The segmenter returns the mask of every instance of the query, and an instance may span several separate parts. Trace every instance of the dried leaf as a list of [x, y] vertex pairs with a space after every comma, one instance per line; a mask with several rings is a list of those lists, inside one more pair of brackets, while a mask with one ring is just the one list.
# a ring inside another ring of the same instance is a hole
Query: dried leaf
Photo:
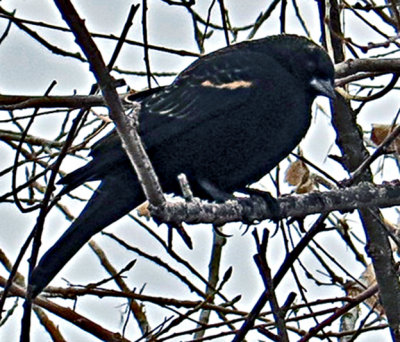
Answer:
[[290, 164], [290, 165], [286, 171], [285, 176], [285, 180], [289, 185], [296, 186], [295, 193], [307, 193], [313, 190], [315, 186], [315, 183], [310, 176], [310, 172], [307, 166], [302, 160], [298, 160]]
[[[376, 124], [372, 124], [372, 127], [371, 134], [370, 138], [373, 143], [377, 145], [380, 145], [384, 140], [397, 126], [390, 125]], [[399, 153], [400, 149], [400, 137], [397, 137], [388, 147], [388, 152], [394, 152]]]
[[[369, 264], [359, 278], [360, 282], [366, 286], [364, 288], [358, 284], [354, 282], [351, 286], [347, 287], [347, 294], [352, 297], [356, 297], [366, 290], [365, 289], [370, 287], [376, 285], [376, 279], [372, 264]], [[370, 308], [374, 308], [375, 312], [381, 315], [384, 315], [384, 310], [380, 302], [378, 293], [372, 297], [366, 299], [364, 303], [370, 307]]]
[[150, 220], [151, 216], [150, 212], [148, 208], [149, 204], [148, 201], [146, 201], [144, 202], [136, 208], [137, 211], [139, 216], [142, 217], [144, 217]]
[[299, 160], [297, 160], [289, 165], [288, 169], [286, 170], [285, 177], [285, 181], [289, 184], [293, 186], [296, 186], [302, 183], [306, 182], [309, 177], [309, 173], [310, 173], [307, 167], [303, 161]]

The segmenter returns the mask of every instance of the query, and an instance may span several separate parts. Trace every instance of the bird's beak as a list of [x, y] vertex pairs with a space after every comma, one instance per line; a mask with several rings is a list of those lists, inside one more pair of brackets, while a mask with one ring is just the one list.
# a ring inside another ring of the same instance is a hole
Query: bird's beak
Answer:
[[334, 86], [330, 80], [321, 79], [319, 78], [313, 78], [310, 83], [311, 87], [315, 90], [316, 90], [318, 94], [326, 96], [332, 99], [334, 99], [336, 96], [334, 88]]

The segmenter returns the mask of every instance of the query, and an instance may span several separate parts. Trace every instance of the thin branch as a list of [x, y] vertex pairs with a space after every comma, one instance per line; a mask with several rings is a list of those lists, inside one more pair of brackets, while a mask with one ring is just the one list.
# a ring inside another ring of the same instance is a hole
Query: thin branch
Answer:
[[[102, 326], [86, 318], [70, 308], [61, 306], [55, 303], [49, 301], [45, 299], [41, 296], [39, 296], [33, 301], [35, 305], [37, 305], [77, 326], [78, 327], [104, 341], [117, 342], [128, 342], [130, 341], [122, 337], [119, 333], [115, 333], [110, 331], [106, 329]], [[10, 293], [19, 297], [25, 298], [27, 292], [20, 286], [14, 283], [10, 288]], [[0, 277], [0, 286], [5, 286], [6, 280], [2, 277]]]

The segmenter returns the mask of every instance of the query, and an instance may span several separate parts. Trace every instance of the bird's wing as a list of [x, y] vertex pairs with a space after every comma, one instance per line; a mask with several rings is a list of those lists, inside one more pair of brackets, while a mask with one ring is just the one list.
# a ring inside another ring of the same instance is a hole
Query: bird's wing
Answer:
[[262, 53], [246, 50], [229, 49], [221, 53], [212, 54], [202, 58], [183, 71], [171, 85], [144, 99], [141, 103], [142, 107], [139, 116], [139, 131], [147, 148], [151, 148], [198, 125], [207, 120], [219, 115], [224, 115], [229, 121], [229, 112], [246, 105], [255, 98], [259, 101], [260, 91], [258, 85], [260, 80], [268, 76], [268, 68], [276, 73], [276, 68], [281, 69], [283, 73], [287, 73], [272, 57]]
[[[190, 129], [215, 116], [225, 115], [229, 121], [229, 112], [248, 105], [250, 101], [260, 101], [259, 97], [263, 95], [257, 87], [258, 81], [264, 77], [268, 77], [268, 70], [279, 71], [286, 74], [285, 70], [271, 57], [264, 53], [259, 53], [252, 51], [233, 48], [202, 57], [182, 72], [170, 86], [162, 87], [144, 95], [134, 94], [132, 99], [141, 102], [141, 109], [139, 113], [139, 132], [147, 148], [152, 148], [174, 136], [190, 131]], [[67, 192], [87, 181], [102, 179], [107, 172], [122, 162], [127, 163], [126, 154], [121, 147], [121, 142], [115, 130], [92, 146], [90, 156], [94, 158], [90, 163], [64, 177], [59, 183], [67, 185], [63, 192]], [[291, 77], [288, 73], [285, 77]]]

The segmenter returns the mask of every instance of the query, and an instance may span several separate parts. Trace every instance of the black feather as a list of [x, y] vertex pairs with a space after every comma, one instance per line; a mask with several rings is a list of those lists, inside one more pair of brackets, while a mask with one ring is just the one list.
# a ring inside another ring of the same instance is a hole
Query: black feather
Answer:
[[[214, 194], [232, 193], [256, 181], [266, 174], [294, 149], [306, 133], [311, 121], [311, 104], [317, 95], [333, 96], [334, 69], [328, 55], [318, 46], [306, 38], [289, 35], [281, 35], [242, 43], [225, 48], [200, 58], [181, 73], [171, 85], [144, 93], [132, 95], [132, 99], [141, 102], [141, 109], [139, 113], [139, 131], [164, 191], [179, 193], [177, 175], [182, 172], [186, 174], [196, 196], [212, 199]], [[145, 199], [132, 168], [115, 131], [94, 145], [91, 155], [94, 159], [85, 166], [62, 179], [60, 183], [65, 184], [65, 193], [88, 181], [101, 179], [101, 184], [80, 215], [67, 231], [43, 257], [29, 279], [33, 296], [39, 294], [70, 259], [92, 236], [133, 209]]]

